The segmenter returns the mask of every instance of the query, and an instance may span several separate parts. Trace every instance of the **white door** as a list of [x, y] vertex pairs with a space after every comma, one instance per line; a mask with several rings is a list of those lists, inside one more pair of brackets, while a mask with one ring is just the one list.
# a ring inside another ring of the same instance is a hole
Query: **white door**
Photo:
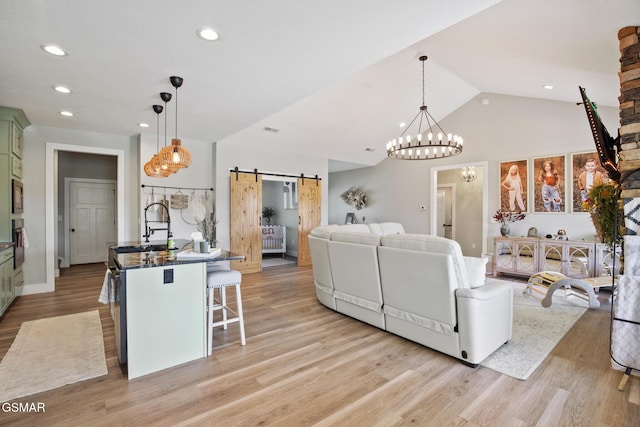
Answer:
[[116, 241], [115, 200], [115, 183], [98, 183], [71, 181], [69, 185], [69, 216], [70, 264], [82, 264], [106, 261], [107, 257], [107, 243]]
[[454, 229], [453, 206], [453, 187], [446, 185], [438, 185], [437, 192], [437, 236], [453, 239], [455, 235]]

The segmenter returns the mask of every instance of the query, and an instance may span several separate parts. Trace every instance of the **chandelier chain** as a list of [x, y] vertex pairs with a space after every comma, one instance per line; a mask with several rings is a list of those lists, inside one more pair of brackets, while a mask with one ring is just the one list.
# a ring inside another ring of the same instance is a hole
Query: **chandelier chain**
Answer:
[[422, 106], [426, 106], [425, 99], [425, 62], [426, 61], [422, 60]]

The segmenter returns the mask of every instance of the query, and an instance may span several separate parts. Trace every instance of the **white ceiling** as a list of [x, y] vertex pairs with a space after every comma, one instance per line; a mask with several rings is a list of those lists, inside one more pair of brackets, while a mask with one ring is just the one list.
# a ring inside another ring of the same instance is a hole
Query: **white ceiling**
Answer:
[[[619, 58], [617, 32], [622, 27], [640, 25], [640, 0], [458, 0], [452, 3], [435, 0], [325, 0], [321, 1], [301, 0], [109, 0], [61, 1], [25, 0], [0, 2], [0, 105], [22, 108], [33, 124], [126, 135], [148, 132], [155, 136], [156, 117], [150, 106], [161, 103], [159, 92], [174, 92], [167, 77], [177, 74], [185, 79], [179, 91], [179, 138], [208, 141], [231, 140], [295, 153], [302, 152], [332, 159], [331, 170], [378, 163], [385, 157], [384, 144], [401, 133], [397, 123], [412, 119], [422, 101], [419, 55], [426, 54], [426, 104], [438, 121], [483, 92], [578, 102], [580, 84], [599, 105], [617, 106]], [[219, 41], [208, 43], [196, 37], [196, 30], [208, 24], [222, 33]], [[70, 55], [56, 58], [43, 52], [39, 46], [51, 43], [63, 47]], [[174, 132], [175, 100], [168, 105], [170, 135]], [[67, 96], [53, 91], [52, 86], [64, 83], [74, 91]], [[58, 113], [65, 108], [74, 112], [74, 118], [63, 117]], [[136, 125], [145, 121], [152, 126], [144, 131]], [[555, 85], [553, 92], [542, 88], [543, 83]], [[264, 132], [264, 127], [280, 129], [278, 133]], [[473, 136], [465, 135], [466, 144]]]

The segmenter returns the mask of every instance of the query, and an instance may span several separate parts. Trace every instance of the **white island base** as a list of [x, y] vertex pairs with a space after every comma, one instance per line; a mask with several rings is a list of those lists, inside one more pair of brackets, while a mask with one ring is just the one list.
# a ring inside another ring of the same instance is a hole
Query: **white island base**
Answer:
[[200, 358], [206, 356], [205, 297], [206, 263], [196, 263], [131, 269], [126, 271], [126, 302], [128, 357], [128, 378], [131, 379]]

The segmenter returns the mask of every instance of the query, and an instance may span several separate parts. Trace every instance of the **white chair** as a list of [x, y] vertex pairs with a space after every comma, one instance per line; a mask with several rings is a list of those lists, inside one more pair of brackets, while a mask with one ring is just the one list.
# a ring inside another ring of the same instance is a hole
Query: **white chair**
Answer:
[[[213, 333], [213, 328], [222, 326], [226, 331], [228, 324], [239, 322], [241, 341], [242, 346], [246, 345], [243, 315], [241, 293], [240, 287], [241, 283], [241, 272], [222, 266], [211, 266], [207, 268], [207, 331], [208, 355], [212, 355]], [[234, 285], [236, 292], [236, 306], [237, 312], [227, 307], [226, 288]], [[222, 320], [218, 321], [214, 321], [214, 312], [218, 310], [222, 310]], [[215, 290], [218, 289], [220, 294], [219, 302], [215, 298]], [[228, 313], [230, 313], [236, 317], [229, 317]]]

